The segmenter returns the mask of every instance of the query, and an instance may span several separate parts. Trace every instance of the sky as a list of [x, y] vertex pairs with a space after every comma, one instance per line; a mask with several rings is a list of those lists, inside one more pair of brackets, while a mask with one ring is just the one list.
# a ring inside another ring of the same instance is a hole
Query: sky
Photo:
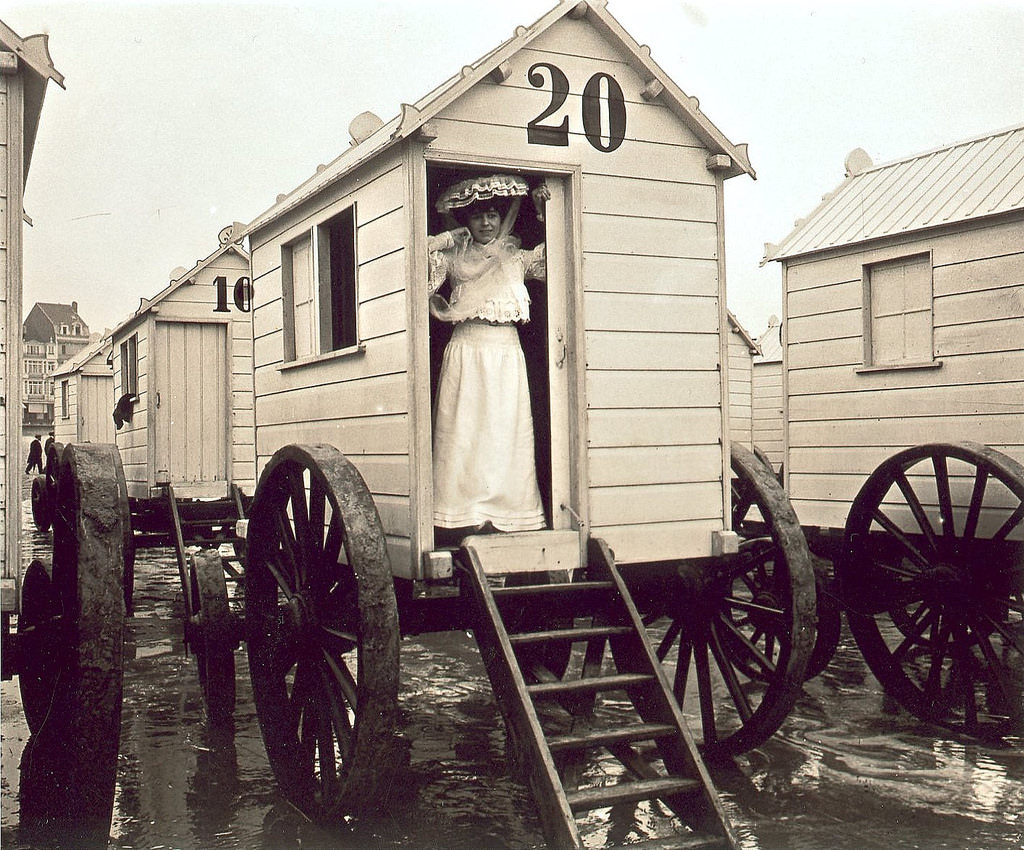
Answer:
[[[217, 249], [217, 232], [232, 221], [250, 221], [348, 147], [351, 118], [368, 109], [387, 120], [441, 82], [553, 8], [555, 0], [518, 0], [502, 3], [473, 0], [354, 0], [270, 2], [4, 2], [0, 17], [21, 36], [47, 32], [54, 66], [66, 77], [66, 88], [48, 87], [26, 191], [24, 311], [37, 301], [78, 302], [80, 314], [93, 332], [113, 327], [166, 285], [176, 267], [188, 268]], [[844, 158], [859, 146], [878, 164], [1024, 123], [1024, 0], [765, 2], [718, 0], [608, 0], [608, 10], [687, 94], [698, 97], [702, 111], [734, 144], [747, 143], [757, 179], [741, 175], [726, 182], [726, 249], [728, 306], [753, 336], [763, 333], [770, 315], [781, 315], [781, 275], [777, 262], [760, 267], [765, 242], [778, 242], [843, 180]]]

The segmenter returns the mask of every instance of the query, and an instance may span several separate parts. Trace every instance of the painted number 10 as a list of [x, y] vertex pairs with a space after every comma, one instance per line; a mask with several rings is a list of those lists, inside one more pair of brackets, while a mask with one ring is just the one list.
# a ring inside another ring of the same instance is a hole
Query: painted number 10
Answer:
[[[234, 305], [239, 311], [246, 312], [251, 311], [252, 299], [252, 285], [249, 277], [243, 276], [235, 282], [232, 293]], [[229, 312], [228, 299], [228, 284], [226, 276], [220, 275], [215, 278], [214, 282], [217, 293], [217, 305], [213, 312]]]
[[[584, 134], [590, 144], [597, 150], [608, 153], [617, 149], [624, 141], [626, 129], [626, 108], [622, 89], [612, 76], [600, 71], [589, 78], [583, 90], [582, 101], [582, 118]], [[570, 94], [569, 80], [561, 69], [549, 63], [541, 62], [533, 65], [528, 72], [528, 82], [535, 88], [544, 88], [545, 78], [542, 69], [547, 71], [550, 78], [551, 99], [547, 108], [527, 124], [528, 144], [554, 146], [569, 146], [569, 116], [565, 115], [559, 124], [542, 123], [560, 110]], [[607, 113], [607, 128], [605, 124], [604, 106]]]

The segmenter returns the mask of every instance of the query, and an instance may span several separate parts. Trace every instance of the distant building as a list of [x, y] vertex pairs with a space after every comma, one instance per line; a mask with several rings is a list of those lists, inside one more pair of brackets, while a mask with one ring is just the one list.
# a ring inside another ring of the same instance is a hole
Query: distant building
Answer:
[[78, 313], [78, 303], [74, 301], [69, 305], [65, 304], [36, 302], [23, 322], [23, 429], [25, 433], [52, 429], [54, 420], [55, 389], [52, 376], [55, 369], [90, 343], [89, 329]]

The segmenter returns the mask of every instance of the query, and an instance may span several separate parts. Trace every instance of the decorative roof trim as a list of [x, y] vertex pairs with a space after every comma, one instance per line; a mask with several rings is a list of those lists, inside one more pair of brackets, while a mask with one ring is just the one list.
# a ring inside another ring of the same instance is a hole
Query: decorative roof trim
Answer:
[[183, 286], [193, 283], [197, 275], [226, 253], [231, 252], [236, 254], [248, 263], [250, 255], [236, 243], [223, 244], [206, 258], [197, 262], [192, 269], [185, 272], [175, 279], [170, 281], [168, 285], [150, 299], [140, 298], [140, 305], [133, 313], [116, 325], [110, 333], [110, 339], [122, 333], [130, 326], [134, 325], [139, 318], [152, 311], [157, 305]]
[[739, 334], [747, 346], [751, 354], [756, 355], [761, 355], [761, 350], [758, 344], [750, 335], [731, 311], [727, 310], [727, 314], [728, 320], [734, 331]]
[[38, 34], [21, 38], [4, 22], [0, 20], [0, 45], [18, 55], [21, 60], [34, 72], [43, 78], [51, 79], [63, 88], [65, 88], [63, 75], [58, 72], [54, 66], [48, 50], [48, 34]]
[[590, 19], [599, 32], [623, 50], [643, 72], [648, 85], [657, 80], [664, 88], [657, 94], [675, 114], [683, 120], [712, 153], [726, 154], [732, 161], [731, 167], [722, 171], [726, 178], [746, 173], [756, 180], [756, 174], [750, 163], [746, 144], [733, 145], [700, 110], [697, 98], [686, 95], [651, 57], [650, 47], [639, 45], [606, 9], [606, 0], [561, 0], [558, 5], [528, 27], [518, 26], [513, 36], [444, 82], [413, 104], [402, 103], [399, 114], [362, 142], [350, 147], [324, 168], [319, 170], [248, 224], [241, 235], [250, 235], [297, 208], [321, 191], [400, 141], [413, 137], [422, 127], [474, 86], [495, 74], [513, 56], [565, 16]]

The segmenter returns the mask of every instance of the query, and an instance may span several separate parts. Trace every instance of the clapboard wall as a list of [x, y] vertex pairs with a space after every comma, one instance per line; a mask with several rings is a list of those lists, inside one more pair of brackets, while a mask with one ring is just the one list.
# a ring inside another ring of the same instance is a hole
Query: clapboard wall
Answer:
[[[188, 414], [204, 419], [210, 427], [203, 429], [203, 439], [222, 440], [227, 464], [214, 480], [193, 482], [190, 487], [175, 487], [183, 495], [227, 495], [229, 482], [236, 484], [248, 495], [255, 490], [255, 449], [252, 365], [253, 349], [251, 315], [248, 309], [238, 309], [229, 296], [227, 310], [219, 310], [217, 278], [225, 278], [229, 293], [238, 279], [249, 277], [248, 255], [231, 245], [223, 247], [164, 289], [112, 333], [115, 396], [121, 397], [123, 368], [121, 343], [134, 335], [137, 339], [137, 397], [132, 416], [115, 435], [131, 496], [147, 497], [159, 471], [156, 453], [155, 416], [158, 405], [167, 401], [156, 396], [154, 381], [156, 365], [154, 343], [158, 336], [157, 323], [171, 325], [221, 325], [226, 348], [215, 351], [186, 346], [181, 356], [175, 355], [166, 373], [190, 386], [190, 379], [206, 370], [224, 370], [226, 388], [223, 400], [206, 398]], [[194, 441], [180, 450], [199, 456], [207, 449]], [[179, 391], [177, 383], [170, 391]]]
[[[899, 449], [925, 442], [969, 440], [984, 443], [1024, 462], [1024, 215], [1018, 213], [867, 246], [787, 259], [785, 264], [787, 447], [788, 488], [802, 523], [842, 528], [849, 505], [864, 480], [879, 462]], [[864, 368], [863, 266], [924, 252], [930, 256], [932, 271], [933, 363], [930, 368]]]
[[[500, 82], [485, 78], [432, 115], [428, 132], [391, 146], [350, 168], [328, 165], [320, 190], [312, 179], [250, 225], [255, 297], [254, 314], [257, 464], [261, 469], [276, 449], [291, 442], [328, 442], [342, 450], [364, 475], [381, 513], [396, 573], [415, 576], [418, 566], [417, 526], [422, 531], [429, 498], [429, 383], [425, 383], [427, 173], [430, 167], [517, 170], [535, 183], [546, 176], [565, 185], [564, 227], [572, 286], [568, 362], [574, 364], [580, 455], [575, 477], [589, 516], [588, 532], [606, 538], [622, 562], [710, 555], [713, 535], [724, 527], [724, 369], [725, 351], [722, 264], [722, 174], [708, 169], [708, 148], [667, 105], [640, 95], [646, 84], [620, 50], [587, 21], [562, 17], [505, 62]], [[359, 346], [354, 350], [286, 361], [282, 250], [351, 205], [355, 208]], [[587, 140], [580, 127], [583, 85], [598, 72], [612, 76], [624, 92], [629, 129], [620, 147], [608, 153]], [[526, 127], [551, 101], [551, 90], [529, 84], [529, 70], [541, 62], [560, 69], [571, 88], [563, 106], [570, 128], [565, 147], [529, 143]]]

